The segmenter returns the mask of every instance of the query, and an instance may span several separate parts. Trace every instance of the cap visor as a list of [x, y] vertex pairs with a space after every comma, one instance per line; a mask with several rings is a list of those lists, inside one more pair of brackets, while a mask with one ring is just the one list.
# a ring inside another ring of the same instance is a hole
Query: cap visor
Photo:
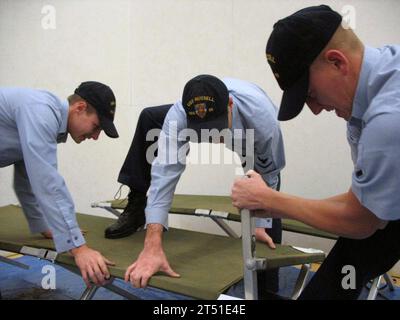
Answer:
[[309, 71], [307, 70], [303, 76], [291, 87], [289, 89], [285, 90], [283, 94], [278, 116], [278, 120], [283, 121], [291, 120], [297, 116], [301, 112], [303, 108], [308, 95], [309, 79]]
[[[210, 142], [210, 137], [213, 138], [215, 137], [203, 131], [203, 135], [206, 134], [202, 140], [202, 134], [201, 136], [202, 131], [200, 130], [215, 130], [221, 131], [228, 128], [228, 116], [227, 114], [223, 114], [218, 117], [214, 119], [210, 120], [200, 121], [192, 121], [188, 119], [187, 125], [189, 129], [192, 129], [196, 131], [197, 135], [197, 141], [192, 140], [195, 137], [191, 137], [190, 141], [195, 142]], [[217, 138], [221, 135], [217, 135], [219, 136], [214, 138]]]
[[101, 127], [107, 136], [111, 138], [118, 138], [119, 136], [117, 131], [115, 127], [113, 122], [106, 118], [100, 118], [100, 123]]

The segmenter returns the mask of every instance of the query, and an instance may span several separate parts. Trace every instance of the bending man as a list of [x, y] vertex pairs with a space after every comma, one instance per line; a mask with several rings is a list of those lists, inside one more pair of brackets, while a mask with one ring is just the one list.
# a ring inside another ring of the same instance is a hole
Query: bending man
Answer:
[[[135, 221], [144, 208], [145, 200], [139, 201], [138, 192], [142, 193], [141, 198], [145, 199], [145, 193], [149, 187], [147, 206], [145, 210], [147, 229], [144, 247], [136, 262], [129, 267], [125, 276], [135, 287], [145, 287], [153, 274], [160, 271], [172, 276], [179, 276], [170, 266], [162, 248], [162, 233], [168, 226], [168, 214], [176, 185], [185, 168], [185, 161], [189, 146], [188, 141], [224, 143], [231, 149], [239, 154], [244, 166], [254, 169], [261, 174], [268, 185], [275, 189], [279, 187], [279, 174], [285, 163], [282, 136], [276, 117], [276, 109], [263, 90], [251, 83], [229, 78], [221, 80], [211, 75], [200, 75], [189, 81], [185, 86], [182, 99], [172, 106], [164, 106], [145, 109], [140, 116], [133, 144], [120, 174], [119, 181], [130, 186], [132, 191], [129, 197], [130, 206], [125, 212], [125, 217], [106, 230], [106, 236], [111, 236], [119, 231], [124, 231], [124, 225], [129, 225], [128, 221]], [[149, 128], [154, 127], [162, 128], [158, 144], [158, 157], [152, 162], [150, 186], [150, 161], [145, 161], [146, 148], [141, 144]], [[280, 242], [281, 234], [280, 220], [273, 221], [272, 229], [269, 221], [258, 219], [256, 234], [258, 239], [274, 247], [273, 241], [266, 232], [265, 227], [270, 232], [274, 241]], [[275, 279], [275, 285], [269, 288], [273, 291], [277, 291], [278, 283]], [[253, 139], [247, 137], [246, 133], [253, 133]], [[139, 158], [144, 163], [142, 167], [138, 166]], [[148, 176], [144, 175], [148, 165]], [[270, 284], [274, 280], [264, 280]], [[142, 202], [142, 209], [137, 205]]]
[[57, 170], [57, 144], [66, 141], [68, 133], [77, 144], [87, 139], [97, 140], [102, 130], [110, 137], [117, 138], [118, 134], [113, 123], [115, 108], [115, 98], [111, 89], [102, 83], [92, 81], [82, 83], [67, 100], [61, 100], [50, 92], [40, 90], [20, 88], [0, 88], [0, 167], [14, 165], [14, 188], [32, 233], [41, 233], [44, 237], [53, 238], [57, 252], [64, 252], [68, 251], [73, 255], [87, 285], [90, 279], [96, 284], [104, 284], [109, 275], [107, 264], [111, 263], [99, 253], [87, 246], [76, 220], [74, 204], [63, 178]]

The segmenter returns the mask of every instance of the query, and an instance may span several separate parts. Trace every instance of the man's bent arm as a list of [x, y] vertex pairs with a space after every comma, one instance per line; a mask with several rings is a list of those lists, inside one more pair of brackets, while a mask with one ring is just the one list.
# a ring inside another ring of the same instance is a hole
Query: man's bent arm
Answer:
[[306, 199], [286, 194], [272, 190], [273, 191], [272, 200], [269, 204], [264, 201], [266, 210], [271, 210], [273, 215], [277, 215], [286, 218], [298, 220], [316, 228], [345, 237], [360, 239], [365, 238], [371, 235], [380, 228], [384, 227], [385, 222], [377, 217], [369, 210], [362, 206], [351, 190], [346, 193], [326, 199], [318, 200], [314, 200]]

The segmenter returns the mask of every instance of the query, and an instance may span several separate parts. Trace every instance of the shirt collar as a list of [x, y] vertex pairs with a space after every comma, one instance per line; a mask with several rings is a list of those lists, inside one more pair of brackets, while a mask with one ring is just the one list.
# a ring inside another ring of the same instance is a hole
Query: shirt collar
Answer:
[[61, 123], [57, 138], [57, 143], [62, 143], [66, 142], [68, 135], [67, 129], [68, 115], [69, 104], [67, 100], [61, 102]]
[[368, 97], [368, 83], [370, 79], [370, 74], [372, 70], [379, 58], [380, 54], [379, 49], [374, 48], [366, 46], [364, 50], [363, 60], [362, 65], [361, 72], [359, 78], [355, 96], [352, 109], [352, 118], [361, 119], [367, 109], [369, 104]]

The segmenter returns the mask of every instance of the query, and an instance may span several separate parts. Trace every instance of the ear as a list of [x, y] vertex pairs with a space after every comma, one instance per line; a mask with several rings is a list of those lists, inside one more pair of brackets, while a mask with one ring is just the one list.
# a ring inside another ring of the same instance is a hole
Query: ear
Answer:
[[232, 111], [233, 105], [233, 98], [230, 96], [229, 95], [229, 99], [228, 106], [231, 111]]
[[331, 49], [333, 50], [327, 50], [324, 54], [324, 60], [337, 70], [341, 72], [341, 73], [345, 75], [348, 74], [349, 70], [349, 60], [344, 53], [338, 50], [337, 50]]
[[74, 111], [78, 113], [81, 113], [86, 110], [87, 106], [86, 102], [82, 101], [79, 101], [75, 102], [72, 106]]

